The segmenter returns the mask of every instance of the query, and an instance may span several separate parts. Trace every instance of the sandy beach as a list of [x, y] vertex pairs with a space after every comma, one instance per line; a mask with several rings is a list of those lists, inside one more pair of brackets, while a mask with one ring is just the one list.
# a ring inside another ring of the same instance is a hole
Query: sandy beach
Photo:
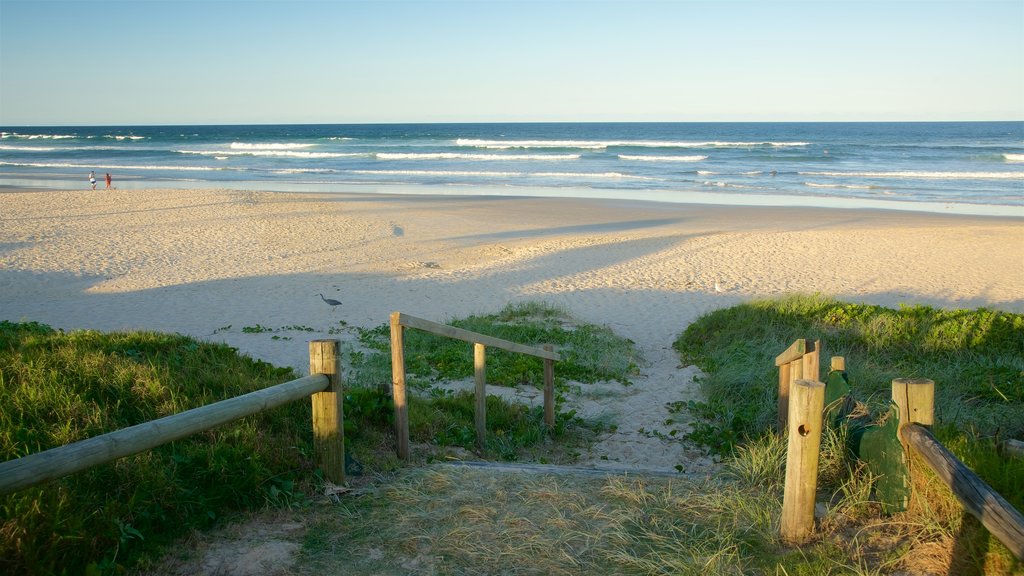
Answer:
[[[877, 211], [663, 204], [605, 200], [457, 196], [302, 194], [206, 190], [0, 192], [0, 320], [40, 322], [63, 329], [142, 329], [175, 332], [226, 343], [255, 358], [308, 370], [307, 340], [329, 337], [355, 340], [351, 331], [329, 336], [331, 328], [380, 326], [394, 310], [442, 322], [449, 318], [497, 311], [512, 301], [542, 300], [562, 307], [581, 320], [605, 325], [636, 342], [647, 360], [634, 386], [576, 400], [585, 413], [656, 426], [666, 418], [665, 402], [695, 398], [692, 368], [682, 368], [670, 344], [689, 323], [706, 312], [757, 298], [800, 292], [819, 292], [842, 299], [887, 305], [917, 303], [945, 307], [991, 307], [1024, 313], [1024, 223], [1020, 219]], [[631, 423], [601, 441], [584, 463], [667, 469], [682, 461], [702, 465], [696, 449], [639, 434]], [[299, 325], [315, 331], [243, 332], [256, 325], [276, 329]], [[324, 303], [319, 294], [343, 302], [335, 309]]]

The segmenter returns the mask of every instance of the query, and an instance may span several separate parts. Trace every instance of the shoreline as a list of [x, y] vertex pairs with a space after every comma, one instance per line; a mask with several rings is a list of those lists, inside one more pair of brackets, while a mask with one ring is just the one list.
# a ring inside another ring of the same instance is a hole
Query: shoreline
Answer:
[[[565, 199], [642, 201], [668, 204], [760, 207], [819, 208], [841, 210], [874, 210], [938, 214], [1024, 218], [1024, 205], [890, 200], [884, 198], [872, 199], [822, 195], [742, 194], [696, 190], [592, 188], [588, 187], [503, 186], [499, 185], [379, 183], [371, 184], [332, 182], [274, 182], [243, 180], [236, 181], [154, 180], [141, 177], [118, 176], [113, 190], [130, 190], [141, 191], [163, 189], [171, 190], [252, 191], [288, 194], [434, 196], [471, 196], [526, 198], [561, 198]], [[80, 177], [46, 179], [36, 178], [11, 179], [20, 184], [4, 184], [4, 176], [0, 173], [0, 194], [12, 192], [49, 192], [72, 191], [108, 192], [100, 185], [94, 191], [81, 184]]]
[[[509, 303], [541, 300], [560, 307], [582, 321], [605, 325], [636, 343], [646, 360], [633, 387], [602, 391], [602, 398], [576, 398], [582, 414], [628, 422], [597, 444], [587, 464], [671, 468], [676, 462], [701, 460], [686, 444], [645, 437], [634, 430], [643, 423], [653, 430], [668, 417], [665, 402], [699, 398], [693, 367], [681, 367], [671, 342], [697, 317], [722, 307], [793, 293], [821, 293], [842, 300], [889, 306], [921, 304], [947, 308], [993, 307], [1024, 314], [1024, 226], [1015, 218], [888, 211], [669, 204], [627, 200], [440, 195], [328, 194], [161, 189], [0, 193], [0, 320], [36, 321], [62, 329], [145, 330], [176, 332], [230, 345], [255, 358], [307, 372], [306, 340], [340, 337], [346, 355], [358, 349], [356, 329], [380, 326], [396, 310], [442, 323], [451, 318], [497, 312]], [[319, 294], [342, 301], [335, 309], [321, 302]], [[244, 328], [257, 326], [272, 330], [254, 333]]]

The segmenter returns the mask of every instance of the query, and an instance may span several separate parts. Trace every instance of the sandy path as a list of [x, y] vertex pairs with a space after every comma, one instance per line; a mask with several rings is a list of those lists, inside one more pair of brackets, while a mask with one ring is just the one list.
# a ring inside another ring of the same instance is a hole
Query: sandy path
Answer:
[[[656, 428], [669, 416], [664, 403], [694, 398], [691, 369], [681, 370], [671, 344], [685, 326], [703, 313], [750, 299], [794, 292], [820, 292], [855, 301], [894, 305], [902, 302], [949, 306], [991, 306], [1024, 313], [1024, 223], [1018, 220], [871, 211], [694, 206], [569, 199], [287, 194], [220, 191], [0, 192], [0, 319], [33, 320], [63, 328], [144, 329], [179, 332], [228, 343], [259, 359], [307, 370], [306, 340], [323, 337], [342, 320], [352, 326], [377, 327], [395, 310], [435, 320], [496, 311], [515, 300], [544, 300], [564, 307], [581, 320], [607, 325], [636, 342], [648, 360], [641, 377], [628, 390], [609, 387], [579, 401], [587, 415], [605, 414], [619, 426], [588, 455], [594, 465], [665, 468], [681, 463], [693, 472], [707, 465], [691, 448], [637, 432]], [[314, 332], [243, 333], [243, 326], [306, 326]], [[344, 303], [334, 311], [320, 300], [318, 292]]]

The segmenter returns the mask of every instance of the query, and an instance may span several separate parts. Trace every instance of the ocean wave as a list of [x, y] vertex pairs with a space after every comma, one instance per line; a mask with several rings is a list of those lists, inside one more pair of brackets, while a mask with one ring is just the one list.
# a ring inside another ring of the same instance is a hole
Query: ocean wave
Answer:
[[337, 170], [322, 168], [292, 168], [288, 169], [280, 169], [270, 171], [276, 174], [294, 174], [317, 173], [323, 174], [324, 173], [336, 173]]
[[762, 141], [745, 142], [741, 141], [684, 141], [614, 140], [603, 141], [599, 140], [502, 140], [467, 139], [456, 139], [456, 145], [461, 146], [497, 149], [520, 148], [564, 148], [605, 149], [611, 147], [643, 147], [666, 148], [710, 148], [733, 147], [758, 147], [762, 146], [781, 147], [799, 147], [808, 146], [809, 142], [784, 142]]
[[232, 142], [230, 148], [234, 150], [290, 150], [307, 148], [315, 146], [314, 144], [306, 143], [254, 143]]
[[109, 169], [132, 170], [156, 170], [179, 171], [212, 171], [230, 169], [229, 168], [198, 166], [174, 166], [152, 165], [98, 165], [63, 163], [30, 163], [8, 162], [0, 161], [0, 165], [20, 167], [49, 168], [73, 168], [87, 170], [105, 170]]
[[696, 162], [705, 160], [709, 157], [705, 155], [667, 156], [632, 155], [631, 155], [618, 154], [618, 158], [625, 160], [640, 161], [663, 162]]
[[735, 184], [721, 181], [704, 181], [702, 185], [723, 188], [746, 189], [754, 189], [754, 187], [739, 184]]
[[375, 158], [382, 160], [484, 160], [488, 161], [521, 160], [556, 161], [577, 160], [581, 158], [580, 154], [495, 154], [440, 153], [376, 153]]
[[853, 177], [878, 178], [905, 178], [928, 179], [946, 179], [950, 180], [963, 179], [1024, 179], [1024, 172], [942, 172], [918, 171], [872, 172], [867, 171], [863, 172], [798, 172], [799, 175], [810, 176]]
[[209, 156], [244, 156], [318, 159], [352, 157], [368, 157], [372, 154], [366, 153], [343, 153], [321, 152], [311, 152], [288, 150], [265, 150], [255, 149], [253, 150], [238, 151], [230, 150], [175, 150], [176, 153], [185, 154], [191, 154]]
[[61, 148], [44, 146], [22, 146], [4, 145], [0, 145], [0, 150], [6, 150], [28, 152], [48, 152], [57, 150], [61, 150]]
[[74, 135], [37, 134], [23, 134], [8, 132], [0, 132], [0, 138], [41, 139], [73, 139], [78, 137]]
[[587, 179], [585, 178], [617, 179], [660, 180], [656, 178], [629, 175], [616, 172], [590, 173], [544, 172], [510, 172], [488, 171], [455, 171], [433, 170], [347, 170], [346, 173], [366, 175], [432, 176], [490, 177], [511, 177], [568, 178]]
[[827, 188], [850, 189], [872, 189], [876, 187], [868, 185], [853, 185], [831, 184], [827, 184], [808, 182], [804, 182], [805, 186], [816, 188]]
[[70, 146], [66, 147], [62, 146], [28, 146], [6, 145], [0, 145], [0, 150], [6, 150], [26, 152], [48, 152], [59, 151], [63, 152], [78, 151], [124, 150], [125, 148], [118, 146]]
[[1004, 153], [1002, 155], [1005, 161], [1015, 163], [1020, 162], [1024, 162], [1024, 154], [1016, 153]]
[[118, 141], [125, 140], [142, 140], [147, 138], [143, 136], [127, 135], [104, 135], [103, 138], [113, 139], [120, 140]]

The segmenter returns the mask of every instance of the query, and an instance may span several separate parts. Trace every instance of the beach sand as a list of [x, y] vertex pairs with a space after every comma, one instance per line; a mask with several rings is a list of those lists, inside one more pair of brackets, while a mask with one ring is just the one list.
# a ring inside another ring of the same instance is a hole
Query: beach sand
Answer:
[[[510, 302], [541, 300], [563, 307], [578, 319], [607, 326], [636, 342], [647, 360], [633, 386], [609, 385], [572, 401], [588, 416], [603, 416], [618, 425], [585, 456], [583, 464], [636, 468], [704, 470], [711, 464], [694, 447], [637, 432], [661, 428], [668, 414], [664, 403], [698, 398], [692, 367], [682, 367], [671, 344], [690, 322], [706, 312], [762, 297], [819, 292], [845, 300], [894, 306], [904, 303], [952, 307], [986, 306], [1024, 313], [1024, 224], [1021, 220], [900, 212], [664, 204], [603, 200], [459, 196], [298, 194], [209, 190], [0, 192], [0, 319], [39, 322], [66, 329], [140, 329], [175, 332], [226, 343], [255, 358], [308, 371], [307, 340], [334, 337], [353, 343], [353, 331], [329, 336], [331, 328], [381, 326], [395, 310], [436, 321], [498, 311]], [[305, 326], [315, 331], [242, 332], [251, 327]], [[343, 302], [333, 310], [317, 294]]]

